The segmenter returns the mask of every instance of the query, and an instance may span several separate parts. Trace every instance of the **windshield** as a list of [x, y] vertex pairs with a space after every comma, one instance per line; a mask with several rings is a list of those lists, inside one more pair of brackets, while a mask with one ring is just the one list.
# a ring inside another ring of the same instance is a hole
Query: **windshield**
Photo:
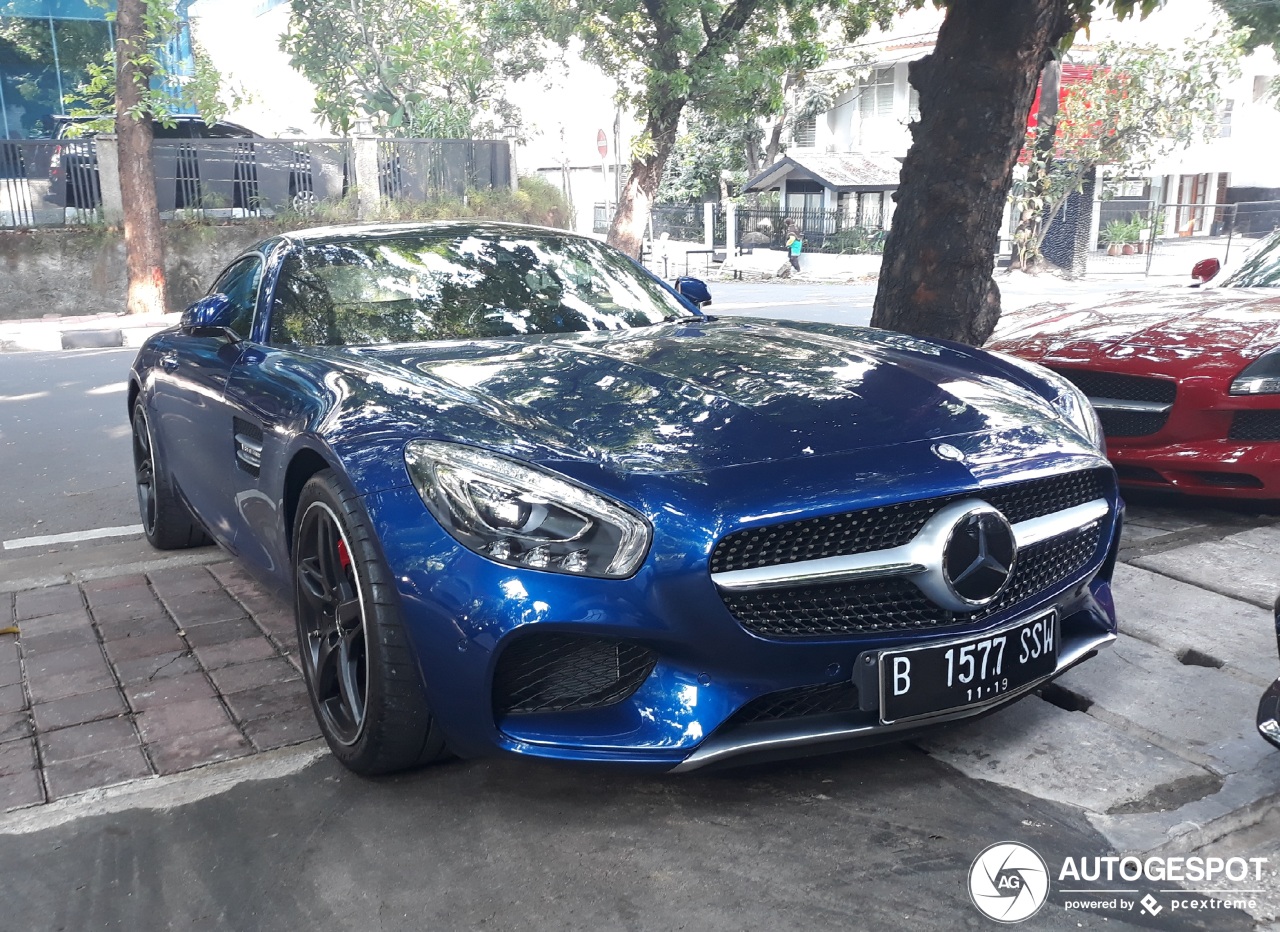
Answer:
[[539, 231], [450, 230], [392, 237], [374, 236], [305, 247], [286, 258], [275, 293], [270, 340], [279, 345], [359, 345], [484, 338], [594, 330], [624, 330], [692, 314], [681, 302], [617, 251], [591, 240]]
[[1276, 232], [1247, 255], [1240, 267], [1221, 283], [1221, 287], [1236, 287], [1247, 288], [1280, 286], [1280, 232]]

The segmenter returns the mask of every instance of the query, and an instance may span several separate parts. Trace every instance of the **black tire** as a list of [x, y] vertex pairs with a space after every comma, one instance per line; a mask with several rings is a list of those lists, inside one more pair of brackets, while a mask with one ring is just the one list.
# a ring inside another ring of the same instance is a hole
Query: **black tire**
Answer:
[[399, 613], [393, 580], [381, 557], [359, 500], [331, 469], [313, 475], [301, 492], [294, 523], [292, 564], [295, 584], [295, 612], [303, 671], [315, 716], [333, 753], [343, 765], [357, 774], [372, 776], [414, 768], [449, 756], [445, 744], [428, 706], [415, 657]]
[[134, 405], [132, 419], [135, 482], [142, 525], [148, 541], [159, 550], [181, 549], [212, 544], [211, 540], [173, 489], [172, 480], [156, 452], [144, 406], [140, 401]]

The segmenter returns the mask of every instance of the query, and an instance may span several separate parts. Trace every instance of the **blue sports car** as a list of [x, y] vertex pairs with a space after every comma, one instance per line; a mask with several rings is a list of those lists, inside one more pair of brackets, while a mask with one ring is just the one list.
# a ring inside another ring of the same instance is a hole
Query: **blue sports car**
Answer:
[[515, 225], [451, 223], [317, 229], [268, 238], [236, 259], [174, 328], [149, 338], [133, 365], [128, 391], [139, 505], [148, 538], [160, 549], [217, 541], [294, 603], [304, 675], [323, 734], [344, 765], [361, 774], [387, 773], [445, 757], [503, 753], [684, 771], [716, 763], [829, 751], [898, 737], [929, 724], [976, 715], [1028, 693], [1116, 638], [1110, 583], [1123, 511], [1094, 412], [1076, 387], [1045, 369], [986, 351], [869, 329], [704, 315], [696, 281], [676, 291], [622, 254], [586, 237]]

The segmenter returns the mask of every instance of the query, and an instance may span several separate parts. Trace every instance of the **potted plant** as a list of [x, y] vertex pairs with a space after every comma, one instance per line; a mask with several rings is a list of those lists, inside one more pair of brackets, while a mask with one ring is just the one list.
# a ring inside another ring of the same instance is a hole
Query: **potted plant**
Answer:
[[1124, 244], [1130, 242], [1129, 223], [1117, 218], [1108, 222], [1102, 232], [1102, 242], [1107, 248], [1107, 255], [1112, 256], [1121, 255]]

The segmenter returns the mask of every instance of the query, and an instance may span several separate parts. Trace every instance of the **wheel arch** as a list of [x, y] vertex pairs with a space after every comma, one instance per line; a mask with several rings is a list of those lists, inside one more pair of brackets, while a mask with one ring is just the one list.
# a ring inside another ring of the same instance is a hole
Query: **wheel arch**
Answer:
[[136, 377], [131, 376], [128, 383], [127, 400], [127, 406], [126, 411], [129, 418], [132, 418], [134, 406], [141, 392], [141, 387]]
[[286, 470], [282, 499], [285, 541], [290, 555], [293, 551], [293, 536], [297, 507], [303, 488], [311, 477], [326, 469], [332, 468], [332, 464], [320, 453], [310, 447], [303, 447], [294, 454]]

